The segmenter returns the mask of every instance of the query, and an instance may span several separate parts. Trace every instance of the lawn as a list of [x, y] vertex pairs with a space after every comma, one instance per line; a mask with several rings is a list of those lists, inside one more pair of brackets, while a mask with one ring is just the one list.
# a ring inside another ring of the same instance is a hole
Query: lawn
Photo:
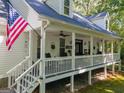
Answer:
[[114, 75], [108, 75], [108, 78], [105, 80], [94, 83], [92, 86], [88, 86], [85, 88], [80, 90], [79, 93], [124, 93], [124, 73], [117, 73]]

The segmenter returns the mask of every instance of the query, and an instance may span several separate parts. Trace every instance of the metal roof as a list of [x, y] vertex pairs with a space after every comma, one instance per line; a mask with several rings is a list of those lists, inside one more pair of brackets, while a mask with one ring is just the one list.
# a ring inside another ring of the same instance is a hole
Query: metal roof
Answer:
[[95, 15], [87, 16], [85, 17], [89, 20], [99, 19], [98, 18], [104, 17], [109, 13], [106, 12], [102, 12]]
[[111, 35], [116, 36], [116, 34], [112, 32], [110, 32], [106, 30], [103, 29], [90, 21], [86, 18], [82, 16], [74, 14], [73, 18], [62, 15], [61, 15], [54, 10], [45, 3], [40, 2], [36, 0], [26, 0], [26, 1], [35, 11], [41, 15], [43, 15], [47, 17], [48, 17], [62, 21], [67, 22], [65, 23], [71, 24], [82, 27], [90, 29], [94, 31], [95, 31]]

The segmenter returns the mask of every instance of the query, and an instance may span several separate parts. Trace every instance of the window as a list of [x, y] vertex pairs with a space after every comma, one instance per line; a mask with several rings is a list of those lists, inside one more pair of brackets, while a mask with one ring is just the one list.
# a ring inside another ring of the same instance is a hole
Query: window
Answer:
[[83, 55], [83, 40], [76, 39], [76, 40], [75, 44], [76, 42], [75, 47], [75, 54], [78, 55]]
[[70, 0], [64, 0], [64, 13], [65, 15], [69, 15], [69, 10], [70, 4]]
[[106, 30], [108, 30], [108, 20], [106, 20]]
[[65, 49], [65, 39], [64, 38], [60, 38], [60, 57], [66, 56]]

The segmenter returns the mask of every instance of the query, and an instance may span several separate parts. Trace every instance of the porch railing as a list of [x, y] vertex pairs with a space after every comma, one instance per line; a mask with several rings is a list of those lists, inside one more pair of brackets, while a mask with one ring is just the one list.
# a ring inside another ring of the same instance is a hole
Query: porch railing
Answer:
[[110, 63], [113, 62], [113, 55], [111, 54], [105, 54], [106, 62], [106, 63]]
[[113, 56], [113, 60], [116, 61], [120, 61], [120, 54], [118, 53], [114, 53]]
[[[95, 55], [89, 56], [91, 55], [85, 56], [86, 55], [80, 56], [75, 56], [75, 64], [74, 62], [75, 66], [75, 69], [80, 69], [92, 66], [94, 66], [102, 64], [111, 62], [111, 64], [114, 60], [118, 61], [116, 60], [120, 60], [119, 54], [115, 53], [117, 54], [111, 55], [113, 54], [108, 54], [102, 55], [104, 54], [99, 55]], [[57, 74], [62, 73], [73, 70], [74, 69], [72, 65], [73, 65], [72, 60], [73, 60], [72, 57], [60, 57], [56, 58], [46, 58], [45, 61], [45, 75], [48, 76]]]
[[40, 58], [37, 62], [36, 62], [22, 74], [15, 80], [15, 84], [16, 84], [13, 88], [16, 93], [32, 93], [33, 90], [39, 85], [40, 71], [40, 65], [42, 61]]
[[64, 57], [66, 58], [63, 57], [61, 58], [49, 58], [45, 59], [45, 75], [49, 76], [50, 75], [61, 73], [66, 72], [72, 70], [72, 57]]
[[12, 69], [7, 72], [9, 81], [8, 84], [8, 86], [9, 88], [15, 86], [15, 80], [24, 72], [28, 69], [31, 65], [30, 57], [28, 55], [26, 58], [17, 65]]
[[93, 65], [97, 65], [105, 63], [104, 58], [105, 58], [104, 55], [93, 55]]
[[89, 56], [76, 56], [75, 61], [75, 68], [78, 69], [84, 68], [87, 67], [92, 66], [91, 58], [93, 57]]

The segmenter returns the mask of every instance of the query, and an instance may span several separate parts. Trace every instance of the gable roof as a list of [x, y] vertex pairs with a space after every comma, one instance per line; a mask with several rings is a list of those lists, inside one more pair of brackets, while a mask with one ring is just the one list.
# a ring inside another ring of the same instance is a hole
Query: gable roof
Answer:
[[112, 32], [108, 32], [108, 31], [103, 29], [99, 27], [93, 23], [91, 22], [87, 19], [83, 17], [82, 18], [86, 19], [84, 20], [79, 17], [75, 16], [72, 18], [64, 16], [59, 14], [45, 3], [40, 2], [36, 0], [26, 0], [27, 3], [40, 15], [50, 18], [64, 22], [66, 22], [66, 23], [81, 27], [82, 28], [83, 27], [84, 28], [91, 29], [91, 31], [104, 33], [107, 34], [111, 35], [116, 36], [116, 34]]
[[102, 12], [95, 15], [87, 16], [85, 17], [89, 20], [93, 20], [103, 17], [107, 16], [109, 14], [106, 12]]
[[89, 28], [93, 30], [98, 31], [103, 33], [115, 35], [115, 33], [111, 32], [109, 32], [106, 30], [100, 27], [86, 18], [83, 16], [79, 14], [75, 13], [73, 13], [73, 18], [75, 19], [83, 24], [87, 25], [88, 27]]

